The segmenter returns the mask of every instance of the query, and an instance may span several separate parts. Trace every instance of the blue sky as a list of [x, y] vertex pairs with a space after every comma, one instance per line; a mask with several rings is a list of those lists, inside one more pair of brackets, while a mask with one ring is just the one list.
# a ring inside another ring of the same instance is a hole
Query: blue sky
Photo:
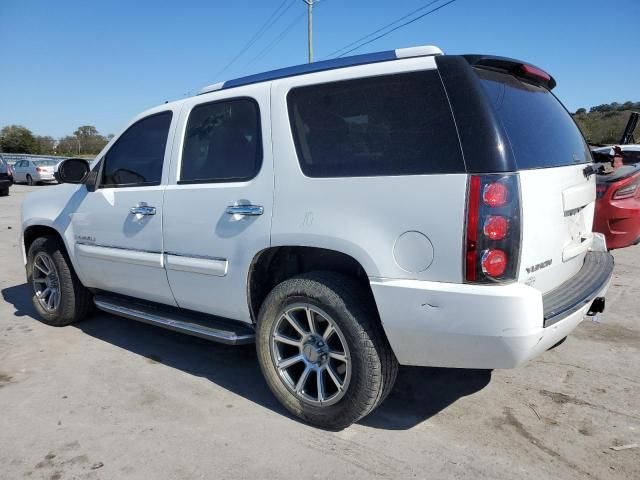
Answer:
[[[306, 8], [302, 0], [288, 0], [293, 4], [263, 37], [220, 76], [216, 74], [235, 56], [283, 0], [189, 0], [171, 1], [149, 0], [108, 1], [44, 0], [0, 0], [0, 126], [17, 123], [32, 129], [37, 134], [58, 137], [69, 134], [79, 125], [94, 124], [102, 134], [117, 133], [133, 115], [156, 104], [193, 94], [206, 84], [306, 61]], [[436, 44], [448, 53], [488, 53], [524, 59], [551, 72], [559, 82], [556, 92], [570, 110], [613, 101], [640, 101], [640, 0], [460, 0], [353, 53], [362, 53], [423, 44]], [[316, 60], [429, 2], [424, 0], [321, 0], [314, 9], [315, 45]], [[293, 21], [294, 25], [278, 44], [259, 55]]]

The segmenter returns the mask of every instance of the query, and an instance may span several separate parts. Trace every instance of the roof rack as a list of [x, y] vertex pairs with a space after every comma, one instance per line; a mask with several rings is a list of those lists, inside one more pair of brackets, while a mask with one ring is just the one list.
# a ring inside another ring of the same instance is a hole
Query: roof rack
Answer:
[[204, 87], [199, 93], [199, 95], [212, 92], [272, 80], [334, 69], [406, 58], [426, 56], [442, 55], [443, 51], [439, 48], [435, 46], [418, 46], [393, 50], [372, 53], [333, 59], [279, 69], [247, 76], [232, 80], [217, 83]]

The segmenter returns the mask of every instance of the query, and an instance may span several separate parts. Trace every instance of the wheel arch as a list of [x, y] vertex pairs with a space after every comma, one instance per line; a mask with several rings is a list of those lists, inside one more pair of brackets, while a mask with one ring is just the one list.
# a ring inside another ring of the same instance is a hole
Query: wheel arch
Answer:
[[281, 246], [272, 246], [257, 253], [250, 264], [247, 280], [247, 300], [252, 322], [256, 322], [261, 305], [268, 294], [279, 283], [300, 274], [318, 270], [338, 272], [355, 279], [370, 295], [371, 300], [377, 307], [369, 281], [368, 274], [361, 262], [350, 255], [336, 250], [312, 246], [296, 245], [283, 245]]

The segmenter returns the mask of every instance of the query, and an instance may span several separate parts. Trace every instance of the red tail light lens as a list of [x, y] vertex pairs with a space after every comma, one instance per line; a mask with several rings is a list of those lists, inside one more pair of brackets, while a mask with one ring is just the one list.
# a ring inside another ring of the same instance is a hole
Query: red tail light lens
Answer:
[[481, 263], [482, 265], [482, 269], [485, 274], [495, 278], [501, 276], [505, 271], [507, 267], [507, 256], [504, 251], [497, 249], [490, 249], [483, 252]]
[[44, 168], [40, 167], [36, 167], [36, 171], [40, 172], [44, 172], [45, 170]]
[[483, 192], [483, 202], [487, 205], [491, 207], [500, 207], [505, 205], [508, 201], [508, 190], [505, 184], [498, 182], [494, 182], [485, 185]]
[[497, 215], [491, 215], [486, 218], [484, 223], [483, 232], [485, 236], [491, 240], [501, 240], [505, 238], [507, 234], [508, 228], [508, 221], [505, 217]]
[[627, 185], [622, 186], [615, 191], [612, 197], [612, 199], [616, 200], [620, 199], [631, 198], [635, 196], [638, 191], [638, 187], [640, 186], [640, 175], [631, 183]]
[[487, 283], [513, 281], [517, 278], [517, 271], [520, 254], [520, 195], [518, 174], [508, 174], [506, 175], [470, 175], [468, 185], [465, 249], [465, 281], [475, 283]]

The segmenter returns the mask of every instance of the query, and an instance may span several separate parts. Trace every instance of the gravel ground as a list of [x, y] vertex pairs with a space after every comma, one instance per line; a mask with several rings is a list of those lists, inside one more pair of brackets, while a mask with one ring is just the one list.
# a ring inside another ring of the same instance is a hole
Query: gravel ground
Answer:
[[563, 345], [516, 370], [486, 371], [401, 367], [397, 386], [385, 404], [362, 422], [336, 434], [316, 429], [292, 419], [273, 398], [261, 376], [253, 348], [222, 346], [102, 313], [78, 325], [57, 329], [38, 322], [32, 306], [18, 247], [20, 202], [28, 191], [42, 187], [13, 186], [10, 197], [0, 198], [0, 401], [0, 479], [35, 478], [58, 479], [84, 478], [171, 479], [202, 478], [405, 478], [536, 479], [627, 479], [640, 478], [640, 447], [615, 451], [610, 447], [640, 443], [640, 328], [638, 324], [640, 289], [640, 246], [614, 252], [617, 267], [607, 299], [607, 311], [599, 324], [586, 319]]

